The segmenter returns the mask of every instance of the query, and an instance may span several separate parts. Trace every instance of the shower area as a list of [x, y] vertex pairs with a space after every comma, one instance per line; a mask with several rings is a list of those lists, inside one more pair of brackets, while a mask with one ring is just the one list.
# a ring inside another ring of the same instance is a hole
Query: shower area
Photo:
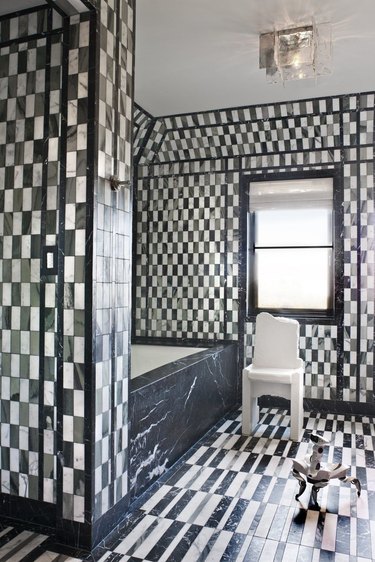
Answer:
[[1, 465], [1, 513], [12, 520], [31, 522], [56, 535], [59, 541], [90, 549], [111, 530], [129, 504], [128, 475], [128, 387], [130, 327], [131, 239], [132, 192], [127, 186], [118, 193], [112, 191], [108, 179], [112, 174], [129, 179], [131, 172], [131, 157], [134, 11], [132, 1], [83, 1], [46, 2], [37, 0], [24, 4], [25, 10], [0, 16], [0, 273]]
[[[0, 305], [1, 433], [0, 496], [2, 516], [14, 522], [31, 522], [44, 532], [54, 534], [60, 542], [92, 550], [122, 519], [132, 501], [199, 439], [220, 417], [238, 403], [237, 347], [220, 336], [205, 342], [191, 334], [184, 338], [138, 338], [134, 330], [133, 342], [150, 347], [149, 367], [130, 382], [132, 283], [133, 200], [132, 175], [134, 43], [134, 6], [132, 0], [68, 0], [54, 2], [35, 0], [21, 11], [0, 16]], [[178, 347], [178, 358], [167, 351], [167, 363], [155, 370], [155, 343]], [[111, 175], [126, 183], [117, 191], [111, 189]], [[188, 348], [188, 356], [180, 357], [181, 344]]]

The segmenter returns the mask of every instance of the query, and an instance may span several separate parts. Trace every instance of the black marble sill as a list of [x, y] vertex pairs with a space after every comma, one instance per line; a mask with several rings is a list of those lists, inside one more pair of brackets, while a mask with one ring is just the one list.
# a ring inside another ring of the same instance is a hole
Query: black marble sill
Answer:
[[237, 343], [237, 340], [221, 339], [202, 339], [192, 338], [188, 339], [184, 338], [173, 338], [157, 337], [141, 336], [137, 336], [132, 339], [132, 344], [147, 345], [167, 346], [186, 347], [213, 347], [219, 344], [226, 344]]

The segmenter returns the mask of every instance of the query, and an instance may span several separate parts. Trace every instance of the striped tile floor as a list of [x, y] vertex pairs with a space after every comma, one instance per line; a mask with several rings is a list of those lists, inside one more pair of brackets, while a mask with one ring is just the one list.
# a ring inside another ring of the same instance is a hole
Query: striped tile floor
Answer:
[[[216, 426], [136, 504], [119, 528], [90, 555], [59, 548], [49, 537], [4, 526], [0, 529], [0, 562], [94, 561], [99, 562], [220, 562], [311, 562], [326, 561], [349, 562], [370, 562], [375, 560], [375, 419], [361, 416], [311, 414], [305, 416], [305, 434], [301, 444], [289, 440], [289, 419], [286, 411], [274, 410], [263, 411], [257, 431], [251, 438], [241, 436], [241, 412], [233, 413]], [[291, 474], [292, 458], [305, 456], [309, 447], [309, 435], [312, 430], [331, 440], [324, 453], [323, 462], [342, 462], [351, 466], [350, 474], [362, 482], [362, 494], [358, 499], [354, 487], [335, 480], [318, 493], [319, 509], [310, 502], [310, 484], [298, 502], [294, 499], [299, 484]]]

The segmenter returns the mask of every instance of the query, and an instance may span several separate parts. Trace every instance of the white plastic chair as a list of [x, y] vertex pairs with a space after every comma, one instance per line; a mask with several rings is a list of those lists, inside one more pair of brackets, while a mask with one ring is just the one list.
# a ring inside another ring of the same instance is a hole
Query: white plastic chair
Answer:
[[265, 395], [278, 396], [290, 399], [290, 438], [295, 441], [300, 440], [303, 429], [303, 383], [304, 363], [298, 355], [299, 349], [299, 324], [296, 320], [274, 317], [270, 314], [263, 312], [257, 316], [253, 363], [243, 370], [242, 424], [242, 433], [247, 436], [254, 432], [255, 427], [259, 421], [259, 415], [258, 398]]

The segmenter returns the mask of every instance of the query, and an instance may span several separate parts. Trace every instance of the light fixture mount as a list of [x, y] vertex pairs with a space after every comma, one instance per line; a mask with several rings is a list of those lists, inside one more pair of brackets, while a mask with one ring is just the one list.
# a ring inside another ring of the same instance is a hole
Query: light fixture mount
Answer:
[[267, 82], [284, 82], [288, 80], [294, 80], [308, 78], [315, 78], [321, 75], [331, 74], [332, 46], [331, 25], [327, 23], [317, 25], [313, 22], [312, 24], [264, 33], [260, 35], [259, 52], [259, 65], [261, 69], [266, 68]]

